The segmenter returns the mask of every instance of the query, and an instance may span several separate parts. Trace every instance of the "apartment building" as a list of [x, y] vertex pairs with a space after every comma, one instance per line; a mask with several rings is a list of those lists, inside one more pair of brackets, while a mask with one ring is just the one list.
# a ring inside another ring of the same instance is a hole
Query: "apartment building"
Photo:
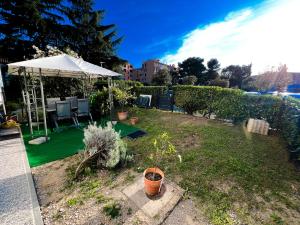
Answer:
[[131, 64], [127, 63], [123, 66], [123, 72], [125, 81], [126, 80], [131, 80], [130, 77], [131, 74], [133, 70], [133, 66]]
[[151, 59], [153, 60], [148, 60], [144, 62], [143, 61], [142, 67], [137, 69], [133, 69], [130, 75], [129, 74], [130, 80], [134, 80], [139, 81], [143, 83], [151, 84], [152, 81], [154, 77], [157, 72], [163, 69], [167, 69], [167, 70], [171, 71], [175, 69], [175, 66], [171, 65], [168, 65], [160, 62], [160, 60], [156, 59]]

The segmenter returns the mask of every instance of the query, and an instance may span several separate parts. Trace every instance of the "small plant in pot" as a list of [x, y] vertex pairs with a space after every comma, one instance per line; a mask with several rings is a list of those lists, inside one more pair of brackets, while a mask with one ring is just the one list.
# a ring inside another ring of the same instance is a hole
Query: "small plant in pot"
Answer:
[[161, 170], [162, 166], [162, 162], [167, 159], [169, 159], [173, 157], [178, 157], [180, 161], [181, 160], [181, 156], [180, 155], [176, 155], [176, 151], [175, 146], [171, 143], [170, 138], [167, 133], [164, 132], [154, 139], [153, 144], [154, 149], [155, 149], [154, 153], [150, 155], [150, 159], [152, 163], [153, 167], [149, 168], [147, 168], [144, 172], [144, 183], [145, 193], [150, 196], [154, 196], [158, 194], [159, 194], [160, 191], [164, 180], [165, 175], [163, 171]]
[[133, 95], [130, 92], [130, 90], [117, 88], [114, 88], [114, 94], [115, 98], [119, 104], [121, 108], [121, 110], [122, 111], [118, 112], [118, 117], [120, 121], [125, 120], [126, 120], [128, 116], [128, 112], [126, 111], [124, 111], [124, 107], [127, 105], [129, 100], [132, 99], [133, 99]]

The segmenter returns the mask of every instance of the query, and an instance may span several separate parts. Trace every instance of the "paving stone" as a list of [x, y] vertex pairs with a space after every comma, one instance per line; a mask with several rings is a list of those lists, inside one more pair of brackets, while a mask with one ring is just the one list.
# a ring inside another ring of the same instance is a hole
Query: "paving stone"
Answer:
[[143, 175], [140, 175], [135, 181], [134, 183], [128, 186], [121, 191], [127, 196], [130, 201], [134, 202], [139, 209], [135, 215], [131, 218], [131, 222], [135, 220], [140, 222], [140, 224], [156, 225], [162, 223], [165, 219], [178, 203], [182, 197], [184, 190], [172, 182], [165, 180], [160, 194], [159, 196], [149, 198], [144, 192]]
[[9, 139], [11, 140], [0, 141], [0, 169], [1, 167], [0, 173], [0, 223], [4, 225], [29, 225], [34, 224], [38, 225], [43, 224], [35, 191], [30, 170], [27, 159], [23, 143], [21, 138]]

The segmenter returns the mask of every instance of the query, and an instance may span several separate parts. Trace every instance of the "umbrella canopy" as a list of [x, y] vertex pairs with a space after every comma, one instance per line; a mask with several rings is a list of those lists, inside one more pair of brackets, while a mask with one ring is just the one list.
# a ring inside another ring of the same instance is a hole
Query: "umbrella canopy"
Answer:
[[30, 72], [34, 75], [39, 75], [39, 70], [40, 68], [43, 76], [62, 77], [81, 78], [84, 76], [88, 76], [94, 78], [101, 76], [106, 77], [121, 76], [122, 75], [112, 71], [96, 65], [87, 62], [80, 58], [75, 58], [66, 54], [41, 58], [24, 61], [12, 63], [8, 64], [9, 70], [10, 75], [19, 75], [18, 69], [21, 67], [29, 68], [28, 72]]

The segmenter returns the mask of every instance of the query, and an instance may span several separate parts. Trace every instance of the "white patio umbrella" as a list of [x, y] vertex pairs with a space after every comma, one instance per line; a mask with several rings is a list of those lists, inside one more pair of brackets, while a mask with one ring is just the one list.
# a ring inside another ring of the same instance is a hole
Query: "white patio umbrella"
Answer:
[[[58, 56], [47, 57], [12, 63], [8, 64], [8, 71], [10, 75], [20, 75], [23, 71], [24, 78], [27, 108], [29, 120], [29, 123], [31, 134], [33, 134], [32, 125], [30, 104], [30, 100], [29, 95], [26, 78], [26, 69], [29, 69], [30, 75], [39, 77], [42, 103], [44, 123], [45, 135], [45, 140], [47, 140], [48, 133], [47, 132], [46, 111], [44, 97], [44, 93], [42, 79], [43, 76], [52, 77], [86, 78], [91, 78], [106, 77], [110, 78], [116, 76], [120, 76], [122, 75], [112, 71], [96, 65], [87, 62], [80, 58], [75, 58], [67, 54], [57, 55]], [[110, 80], [109, 84], [112, 82]]]
[[35, 74], [39, 75], [41, 68], [42, 76], [66, 77], [75, 78], [81, 78], [84, 76], [88, 76], [92, 78], [103, 77], [107, 77], [120, 76], [122, 75], [112, 71], [96, 65], [87, 62], [80, 58], [75, 58], [66, 54], [60, 55], [35, 59], [24, 61], [12, 63], [8, 64], [9, 68], [9, 73], [12, 75], [19, 75], [19, 71], [20, 67], [26, 68], [30, 68], [33, 72]]

